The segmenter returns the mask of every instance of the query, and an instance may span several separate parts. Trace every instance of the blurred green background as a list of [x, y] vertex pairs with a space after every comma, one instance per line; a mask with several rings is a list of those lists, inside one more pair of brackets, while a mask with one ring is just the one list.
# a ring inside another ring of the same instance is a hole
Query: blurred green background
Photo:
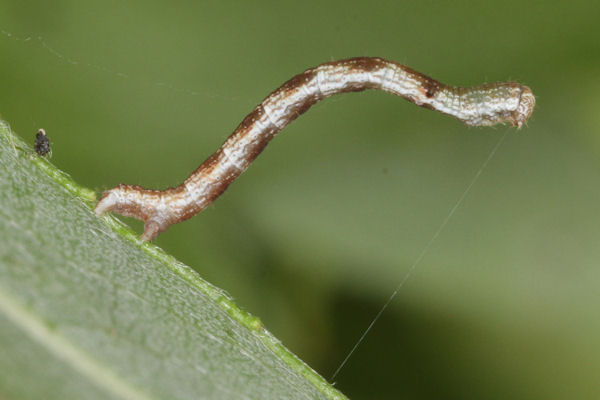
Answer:
[[510, 127], [468, 128], [451, 118], [422, 109], [387, 94], [372, 92], [339, 96], [320, 103], [286, 129], [214, 205], [195, 218], [171, 228], [155, 242], [236, 298], [240, 306], [260, 317], [269, 331], [328, 379], [403, 278], [507, 129], [508, 136], [446, 227], [336, 379], [336, 387], [352, 398], [398, 399], [555, 399], [600, 397], [600, 135], [600, 4], [592, 1], [384, 2], [333, 1], [273, 2], [121, 1], [83, 2], [2, 1], [0, 17], [0, 115], [31, 144], [38, 128], [45, 128], [53, 144], [53, 162], [80, 183], [100, 192], [121, 182], [161, 188], [178, 184], [221, 144], [248, 112], [276, 87], [295, 74], [323, 62], [353, 56], [380, 56], [401, 62], [448, 84], [473, 85], [488, 81], [516, 80], [531, 87], [539, 103], [528, 126], [518, 132]]

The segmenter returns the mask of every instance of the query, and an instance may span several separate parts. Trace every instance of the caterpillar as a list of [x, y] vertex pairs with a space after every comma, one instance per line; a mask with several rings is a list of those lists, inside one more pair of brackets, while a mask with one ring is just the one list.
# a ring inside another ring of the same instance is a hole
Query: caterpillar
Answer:
[[142, 220], [145, 224], [141, 240], [150, 241], [173, 224], [189, 219], [210, 205], [240, 175], [245, 171], [278, 132], [320, 100], [338, 94], [372, 89], [392, 93], [420, 106], [452, 116], [470, 126], [489, 126], [501, 123], [508, 123], [519, 128], [528, 120], [535, 106], [535, 98], [529, 88], [516, 82], [491, 83], [472, 87], [462, 87], [446, 85], [401, 64], [376, 57], [359, 57], [324, 63], [295, 76], [271, 93], [245, 118], [217, 151], [207, 159], [179, 186], [162, 190], [145, 189], [139, 186], [122, 184], [104, 192], [95, 208], [95, 213], [99, 216], [108, 211]]

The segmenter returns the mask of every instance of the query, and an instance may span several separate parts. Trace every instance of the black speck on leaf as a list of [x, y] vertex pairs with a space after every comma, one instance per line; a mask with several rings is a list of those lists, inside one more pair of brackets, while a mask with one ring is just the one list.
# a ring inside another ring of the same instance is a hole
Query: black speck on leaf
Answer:
[[34, 144], [34, 148], [37, 154], [41, 156], [44, 156], [51, 152], [50, 142], [44, 130], [40, 129], [36, 135], [36, 139]]

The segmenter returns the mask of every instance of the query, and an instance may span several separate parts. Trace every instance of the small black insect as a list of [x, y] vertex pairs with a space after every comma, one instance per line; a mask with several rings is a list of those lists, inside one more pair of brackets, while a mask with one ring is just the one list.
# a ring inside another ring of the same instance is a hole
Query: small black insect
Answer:
[[36, 139], [35, 141], [34, 148], [37, 154], [41, 156], [44, 156], [52, 152], [51, 151], [50, 142], [43, 128], [39, 130], [36, 135]]

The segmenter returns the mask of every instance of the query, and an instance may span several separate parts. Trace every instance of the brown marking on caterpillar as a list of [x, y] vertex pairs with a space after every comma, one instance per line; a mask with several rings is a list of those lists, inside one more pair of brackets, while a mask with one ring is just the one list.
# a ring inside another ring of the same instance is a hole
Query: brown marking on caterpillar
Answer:
[[389, 92], [423, 107], [453, 116], [468, 125], [485, 126], [506, 122], [518, 127], [522, 126], [530, 116], [535, 106], [535, 99], [529, 88], [514, 82], [489, 84], [468, 88], [448, 86], [406, 66], [376, 57], [360, 57], [325, 63], [296, 75], [270, 94], [244, 119], [220, 148], [200, 165], [180, 186], [162, 191], [146, 189], [136, 186], [122, 184], [104, 193], [95, 208], [97, 216], [109, 211], [141, 219], [146, 223], [142, 240], [151, 240], [171, 225], [190, 218], [211, 204], [251, 163], [259, 155], [278, 132], [320, 100], [336, 94], [374, 89]]
[[429, 79], [424, 83], [425, 95], [427, 98], [431, 98], [435, 96], [439, 89], [439, 83], [433, 79]]

